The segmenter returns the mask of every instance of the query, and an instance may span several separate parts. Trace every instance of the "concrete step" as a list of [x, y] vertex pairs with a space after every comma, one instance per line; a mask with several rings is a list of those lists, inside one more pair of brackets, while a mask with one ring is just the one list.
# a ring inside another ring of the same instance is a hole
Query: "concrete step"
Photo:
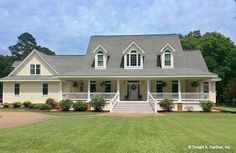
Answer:
[[133, 102], [129, 101], [124, 101], [126, 102], [118, 102], [114, 107], [112, 111], [115, 112], [153, 112], [153, 110], [149, 103], [145, 102], [137, 102], [131, 101]]

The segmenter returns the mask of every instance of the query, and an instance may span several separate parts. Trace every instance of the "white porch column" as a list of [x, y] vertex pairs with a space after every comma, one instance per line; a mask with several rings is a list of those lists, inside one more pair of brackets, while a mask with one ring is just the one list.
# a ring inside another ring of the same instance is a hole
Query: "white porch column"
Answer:
[[147, 80], [147, 101], [149, 101], [149, 97], [150, 89], [150, 80]]
[[87, 86], [88, 84], [87, 90], [88, 88], [87, 93], [88, 95], [87, 100], [89, 103], [90, 99], [90, 80], [88, 80]]
[[62, 81], [60, 81], [59, 93], [60, 95], [60, 100], [64, 99], [63, 98], [62, 85]]
[[120, 101], [120, 80], [117, 80], [117, 89], [118, 97], [118, 101]]
[[181, 102], [181, 98], [182, 100], [181, 95], [181, 80], [179, 78], [178, 83], [178, 102]]

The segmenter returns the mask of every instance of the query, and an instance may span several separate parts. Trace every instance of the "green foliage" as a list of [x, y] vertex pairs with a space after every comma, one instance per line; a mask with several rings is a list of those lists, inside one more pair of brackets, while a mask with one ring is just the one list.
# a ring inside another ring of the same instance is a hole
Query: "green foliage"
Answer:
[[41, 110], [51, 110], [52, 108], [52, 106], [48, 104], [41, 104], [40, 109]]
[[200, 105], [202, 108], [204, 112], [210, 112], [212, 107], [213, 107], [214, 103], [212, 101], [208, 100], [203, 100], [205, 101], [200, 101]]
[[41, 109], [42, 104], [40, 103], [36, 104], [31, 104], [29, 107], [29, 109]]
[[69, 111], [69, 110], [71, 107], [73, 103], [73, 101], [68, 99], [64, 100], [61, 100], [59, 103], [60, 108], [64, 111]]
[[192, 87], [198, 87], [199, 86], [199, 82], [197, 81], [193, 81], [191, 84]]
[[86, 102], [80, 101], [76, 101], [73, 105], [73, 109], [76, 111], [86, 111], [88, 107], [88, 104]]
[[216, 83], [217, 94], [218, 98], [223, 96], [224, 89], [229, 81], [235, 78], [236, 74], [235, 67], [236, 69], [236, 47], [232, 41], [228, 38], [227, 38], [223, 35], [217, 32], [208, 32], [203, 35], [201, 35], [200, 31], [192, 31], [188, 35], [182, 36], [184, 35], [180, 35], [180, 39], [184, 50], [201, 50], [205, 61], [210, 72], [217, 73], [222, 80], [222, 81]]
[[51, 105], [52, 108], [55, 108], [59, 105], [58, 104], [54, 99], [50, 98], [49, 97], [46, 101], [46, 105], [47, 104]]
[[20, 108], [21, 104], [21, 102], [14, 102], [13, 104], [13, 108]]
[[101, 97], [100, 98], [96, 98], [91, 100], [89, 103], [91, 107], [94, 107], [94, 111], [98, 112], [99, 111], [103, 111], [103, 107], [106, 105], [106, 101]]
[[18, 60], [22, 60], [27, 56], [34, 50], [32, 49], [36, 49], [46, 54], [53, 55], [55, 55], [55, 53], [50, 50], [49, 49], [44, 47], [38, 46], [35, 38], [29, 33], [26, 32], [18, 36], [18, 40], [16, 44], [14, 45], [9, 46], [8, 48], [10, 51], [13, 57], [14, 57]]
[[174, 106], [173, 101], [174, 100], [168, 99], [165, 99], [161, 100], [159, 104], [161, 108], [165, 111], [171, 111]]
[[29, 106], [33, 103], [30, 101], [24, 101], [23, 104], [25, 108], [29, 108]]
[[10, 104], [9, 106], [9, 103], [3, 103], [3, 108], [9, 108]]

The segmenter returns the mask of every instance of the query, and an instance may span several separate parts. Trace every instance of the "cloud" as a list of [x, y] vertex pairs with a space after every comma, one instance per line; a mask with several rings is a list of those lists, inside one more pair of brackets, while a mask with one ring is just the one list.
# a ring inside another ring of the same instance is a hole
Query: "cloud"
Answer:
[[192, 30], [201, 30], [202, 32], [213, 31], [219, 31], [236, 42], [236, 19], [233, 18], [236, 14], [234, 1], [230, 0], [220, 1], [222, 0], [194, 1], [184, 0], [180, 1], [174, 0], [142, 0], [138, 1], [130, 0], [84, 0], [80, 1], [74, 0], [62, 0], [58, 1], [50, 0], [41, 0], [35, 1], [23, 0], [19, 1], [15, 0], [9, 1], [0, 1], [0, 8], [1, 12], [0, 21], [0, 51], [6, 53], [8, 46], [15, 43], [18, 35], [26, 31], [31, 33], [37, 40], [40, 45], [45, 46], [53, 50], [58, 54], [80, 54], [85, 52], [91, 35], [100, 34], [119, 34], [164, 33], [181, 33], [185, 34]]

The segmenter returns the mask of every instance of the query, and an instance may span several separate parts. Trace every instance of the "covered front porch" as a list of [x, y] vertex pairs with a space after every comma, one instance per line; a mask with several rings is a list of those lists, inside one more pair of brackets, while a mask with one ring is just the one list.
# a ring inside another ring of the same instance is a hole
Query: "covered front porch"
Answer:
[[214, 97], [215, 91], [215, 83], [207, 79], [145, 79], [131, 79], [133, 80], [125, 79], [90, 79], [69, 79], [65, 80], [61, 80], [61, 99], [81, 100], [88, 101], [94, 98], [101, 97], [111, 102], [115, 97], [119, 101], [147, 101], [154, 100], [159, 101], [166, 98], [171, 99], [175, 101], [181, 102], [188, 101], [196, 101], [211, 99], [209, 100], [215, 101]]

